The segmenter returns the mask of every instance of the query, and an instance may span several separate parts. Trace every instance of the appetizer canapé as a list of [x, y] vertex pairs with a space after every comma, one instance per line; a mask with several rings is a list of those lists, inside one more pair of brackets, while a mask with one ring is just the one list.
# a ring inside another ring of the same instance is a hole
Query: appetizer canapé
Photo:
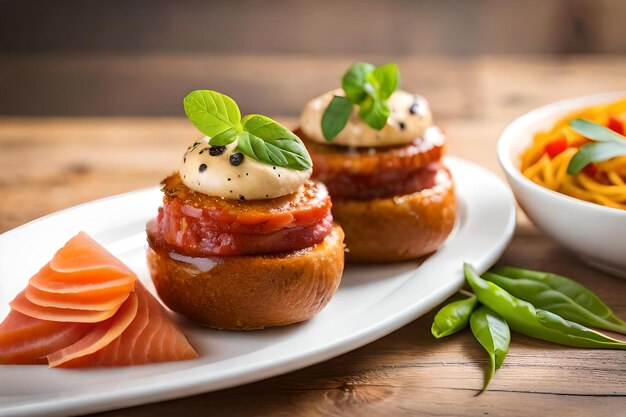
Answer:
[[164, 200], [157, 217], [147, 225], [149, 246], [148, 257], [151, 274], [159, 295], [169, 307], [201, 324], [220, 329], [255, 329], [289, 324], [309, 319], [326, 305], [336, 290], [342, 274], [344, 259], [343, 230], [333, 223], [330, 198], [324, 185], [310, 181], [311, 160], [301, 140], [287, 129], [267, 117], [252, 114], [241, 119], [237, 104], [228, 97], [212, 91], [203, 90], [191, 93], [184, 101], [187, 116], [205, 136], [194, 143], [183, 156], [180, 170], [163, 181]]
[[29, 284], [10, 304], [11, 312], [0, 325], [0, 364], [47, 364], [51, 367], [68, 367], [123, 366], [198, 358], [197, 354], [162, 306], [143, 286], [132, 271], [86, 234], [81, 232], [65, 244], [43, 268], [30, 279]]
[[331, 91], [306, 103], [300, 119], [300, 128], [294, 132], [300, 136], [310, 152], [314, 166], [313, 177], [326, 185], [333, 200], [332, 214], [346, 232], [347, 260], [362, 262], [387, 262], [416, 258], [433, 252], [441, 245], [451, 231], [455, 222], [456, 204], [453, 182], [449, 172], [441, 161], [444, 147], [444, 135], [434, 124], [428, 103], [423, 97], [395, 89], [399, 81], [395, 63], [376, 68], [369, 64], [357, 63], [351, 67], [344, 76], [341, 89]]
[[521, 169], [523, 174], [537, 184], [573, 197], [609, 207], [626, 210], [626, 136], [626, 97], [615, 102], [590, 107], [569, 115], [558, 122], [551, 130], [536, 134], [532, 143], [524, 152], [521, 159]]

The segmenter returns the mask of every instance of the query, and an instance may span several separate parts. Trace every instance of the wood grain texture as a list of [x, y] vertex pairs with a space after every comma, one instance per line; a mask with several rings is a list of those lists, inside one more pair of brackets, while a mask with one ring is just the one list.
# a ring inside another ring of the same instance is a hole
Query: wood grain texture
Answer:
[[[623, 415], [626, 408], [626, 352], [566, 348], [514, 334], [509, 355], [485, 394], [475, 397], [482, 384], [487, 357], [468, 331], [439, 341], [430, 336], [431, 313], [387, 336], [356, 351], [296, 372], [236, 388], [162, 403], [109, 412], [101, 416], [165, 416], [169, 415], [290, 416], [344, 415], [349, 416], [425, 416], [532, 415], [553, 416]], [[198, 135], [189, 122], [179, 118], [113, 118], [89, 119], [44, 118], [0, 118], [0, 232], [51, 212], [92, 199], [156, 184], [177, 165], [185, 146]], [[447, 71], [449, 60], [428, 59], [433, 72], [433, 85], [428, 87], [435, 112], [449, 137], [449, 152], [485, 166], [500, 175], [493, 148], [500, 132], [512, 118], [536, 106], [582, 94], [626, 88], [626, 58], [582, 57], [563, 59], [486, 57], [468, 60], [463, 71]], [[553, 271], [574, 277], [593, 289], [621, 316], [626, 317], [626, 282], [592, 270], [532, 226], [520, 210], [515, 238], [499, 263]], [[411, 74], [423, 65], [419, 59], [407, 60], [402, 72]], [[293, 125], [293, 117], [282, 120]]]

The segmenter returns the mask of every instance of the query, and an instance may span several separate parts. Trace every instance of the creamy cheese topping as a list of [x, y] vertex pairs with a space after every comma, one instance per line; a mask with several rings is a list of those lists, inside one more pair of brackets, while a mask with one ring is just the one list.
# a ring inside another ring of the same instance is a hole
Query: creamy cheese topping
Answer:
[[221, 197], [229, 199], [250, 200], [268, 199], [282, 196], [296, 192], [311, 175], [312, 169], [300, 171], [269, 165], [255, 160], [235, 150], [237, 141], [225, 146], [209, 146], [209, 137], [203, 137], [192, 145], [186, 152], [179, 170], [183, 183], [192, 190], [208, 195]]
[[321, 128], [321, 121], [323, 113], [335, 95], [344, 96], [343, 90], [338, 89], [329, 92], [310, 101], [306, 105], [300, 118], [300, 126], [307, 138], [315, 142], [358, 147], [373, 147], [406, 144], [423, 135], [424, 131], [433, 123], [432, 116], [428, 102], [421, 96], [402, 91], [397, 91], [392, 94], [388, 101], [391, 112], [386, 124], [382, 130], [378, 131], [368, 125], [359, 118], [359, 107], [355, 106], [344, 129], [330, 142], [325, 141]]

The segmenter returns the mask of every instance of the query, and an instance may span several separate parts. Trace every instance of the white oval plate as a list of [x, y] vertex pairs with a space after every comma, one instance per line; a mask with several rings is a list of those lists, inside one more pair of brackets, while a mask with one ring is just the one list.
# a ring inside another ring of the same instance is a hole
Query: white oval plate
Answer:
[[[308, 322], [283, 328], [249, 332], [216, 331], [198, 327], [181, 320], [181, 326], [200, 356], [198, 360], [119, 368], [69, 370], [51, 369], [44, 366], [0, 365], [0, 415], [10, 416], [59, 415], [82, 414], [171, 399], [234, 386], [289, 372], [339, 355], [369, 343], [401, 327], [427, 312], [459, 289], [463, 285], [462, 262], [471, 262], [481, 273], [495, 263], [511, 239], [515, 225], [515, 205], [511, 192], [499, 178], [482, 168], [457, 158], [446, 158], [455, 179], [459, 203], [458, 221], [453, 232], [444, 245], [420, 266], [415, 262], [395, 264], [347, 267], [337, 294], [321, 313]], [[153, 291], [145, 262], [145, 224], [156, 212], [161, 200], [159, 188], [151, 188], [88, 203], [50, 215], [0, 235], [0, 319], [8, 314], [8, 303], [26, 284], [29, 278], [71, 237], [81, 230], [86, 231], [137, 272], [141, 280]]]

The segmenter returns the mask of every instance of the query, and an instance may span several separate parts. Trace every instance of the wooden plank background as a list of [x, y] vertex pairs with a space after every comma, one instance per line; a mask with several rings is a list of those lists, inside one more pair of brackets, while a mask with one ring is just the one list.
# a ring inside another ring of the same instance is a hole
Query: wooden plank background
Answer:
[[[378, 63], [394, 60], [401, 64], [404, 86], [433, 98], [433, 92], [443, 91], [441, 70], [450, 91], [471, 89], [473, 69], [467, 65], [481, 65], [480, 61], [467, 61], [476, 56], [505, 54], [551, 56], [557, 61], [575, 54], [611, 54], [622, 57], [626, 52], [626, 2], [619, 0], [343, 0], [298, 1], [272, 0], [215, 1], [109, 0], [100, 2], [16, 0], [2, 0], [0, 6], [0, 115], [59, 115], [176, 116], [181, 114], [180, 102], [185, 93], [195, 88], [215, 88], [230, 94], [240, 102], [244, 110], [272, 114], [296, 115], [306, 99], [336, 85], [348, 65], [356, 59], [366, 59]], [[446, 67], [438, 66], [433, 56], [452, 56]], [[439, 113], [454, 111], [458, 103], [447, 103], [439, 108]], [[404, 70], [418, 56], [420, 64]]]
[[[176, 149], [183, 149], [197, 133], [194, 127], [182, 117], [134, 118], [124, 117], [78, 118], [67, 124], [67, 118], [5, 118], [0, 122], [0, 166], [2, 170], [0, 183], [0, 230], [5, 230], [53, 211], [96, 198], [157, 184], [167, 172], [175, 170], [180, 159]], [[617, 89], [626, 90], [626, 57], [586, 56], [564, 58], [495, 56], [475, 58], [408, 58], [401, 61], [405, 85], [409, 90], [422, 92], [430, 101], [437, 121], [449, 135], [450, 152], [455, 153], [458, 146], [463, 146], [463, 157], [499, 173], [495, 157], [495, 141], [508, 122], [525, 111], [550, 102], [575, 96]], [[339, 72], [350, 62], [350, 58], [325, 57], [316, 60], [290, 57], [271, 59], [245, 56], [238, 63], [252, 64], [261, 72], [280, 80], [293, 73], [319, 74], [320, 84], [311, 83], [301, 90], [294, 90], [277, 83], [258, 87], [283, 99], [289, 114], [294, 114], [309, 97], [336, 83], [335, 78], [322, 69], [333, 68]], [[234, 70], [238, 66], [233, 64], [233, 70], [223, 72], [233, 80], [245, 80], [248, 74]], [[262, 96], [249, 105], [241, 101], [244, 112], [264, 107]], [[295, 119], [287, 115], [287, 121], [294, 125]], [[176, 108], [180, 100], [182, 94], [175, 97]], [[161, 61], [165, 67], [168, 59], [164, 55]], [[144, 100], [149, 104], [154, 96]], [[137, 155], [141, 155], [141, 164], [137, 160]], [[225, 64], [230, 60], [222, 58]]]

